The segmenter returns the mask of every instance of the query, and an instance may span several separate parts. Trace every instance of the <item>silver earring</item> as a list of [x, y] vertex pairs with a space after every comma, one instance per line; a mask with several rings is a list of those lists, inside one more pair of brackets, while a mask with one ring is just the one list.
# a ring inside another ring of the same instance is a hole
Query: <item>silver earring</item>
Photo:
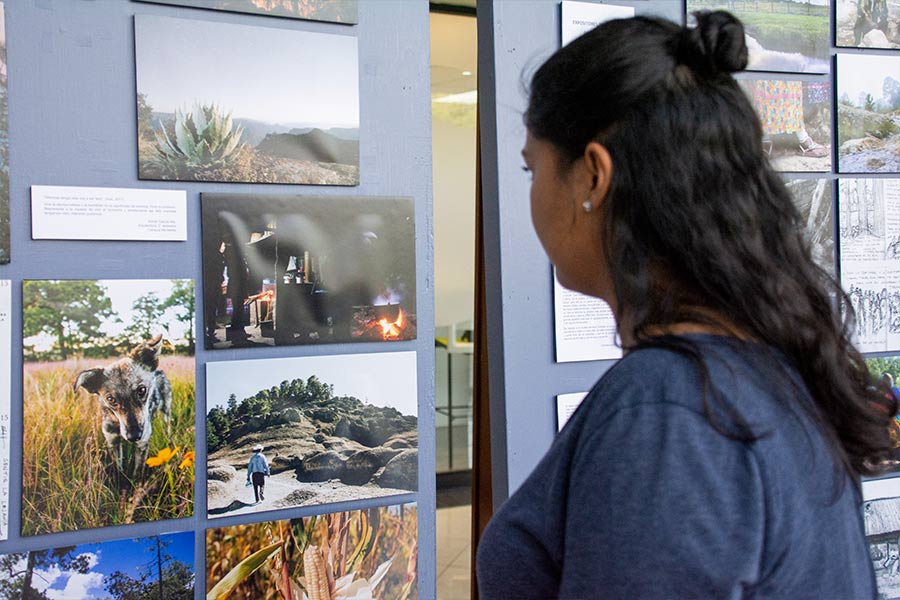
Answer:
[[586, 213], [588, 213], [592, 212], [593, 206], [590, 200], [585, 200], [582, 204], [583, 208]]

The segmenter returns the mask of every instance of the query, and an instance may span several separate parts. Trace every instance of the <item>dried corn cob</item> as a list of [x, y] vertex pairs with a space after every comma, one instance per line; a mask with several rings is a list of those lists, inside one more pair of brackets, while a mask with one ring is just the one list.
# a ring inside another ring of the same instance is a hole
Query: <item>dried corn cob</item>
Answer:
[[306, 589], [309, 600], [332, 600], [332, 598], [325, 558], [317, 546], [310, 545], [305, 550], [303, 556], [303, 566], [306, 585]]

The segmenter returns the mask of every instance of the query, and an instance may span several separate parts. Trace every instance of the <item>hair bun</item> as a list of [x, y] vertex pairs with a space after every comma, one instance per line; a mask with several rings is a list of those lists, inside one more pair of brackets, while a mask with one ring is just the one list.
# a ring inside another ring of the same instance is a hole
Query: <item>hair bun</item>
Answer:
[[695, 70], [706, 74], [731, 73], [743, 70], [748, 64], [748, 54], [743, 23], [727, 11], [699, 11], [692, 14], [696, 20], [696, 26], [692, 28], [686, 27], [678, 34], [674, 56], [677, 63], [687, 65]]

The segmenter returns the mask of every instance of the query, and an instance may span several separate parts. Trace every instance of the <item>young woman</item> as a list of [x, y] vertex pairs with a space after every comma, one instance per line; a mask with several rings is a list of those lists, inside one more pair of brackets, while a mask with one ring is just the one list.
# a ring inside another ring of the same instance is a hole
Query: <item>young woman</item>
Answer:
[[[532, 175], [531, 212], [537, 234], [564, 286], [607, 300], [615, 312], [626, 356], [598, 382], [532, 475], [496, 514], [480, 544], [477, 566], [481, 599], [620, 598], [872, 598], [877, 592], [861, 519], [859, 474], [873, 474], [892, 449], [888, 426], [897, 405], [876, 410], [871, 403], [883, 401], [850, 339], [851, 308], [839, 285], [812, 261], [788, 190], [766, 160], [760, 124], [748, 99], [730, 75], [748, 64], [742, 24], [727, 12], [698, 13], [696, 28], [684, 28], [664, 20], [640, 17], [605, 23], [557, 52], [534, 74], [525, 121], [528, 133], [523, 156]], [[834, 300], [845, 305], [843, 321]]]

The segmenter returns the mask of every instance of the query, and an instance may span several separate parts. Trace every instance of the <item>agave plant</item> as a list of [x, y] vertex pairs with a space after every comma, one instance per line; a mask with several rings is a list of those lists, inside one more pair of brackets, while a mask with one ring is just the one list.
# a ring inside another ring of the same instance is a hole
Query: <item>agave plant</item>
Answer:
[[155, 131], [157, 158], [161, 165], [171, 169], [221, 166], [234, 159], [244, 146], [240, 141], [243, 130], [241, 126], [234, 127], [230, 113], [225, 113], [215, 104], [206, 105], [196, 102], [190, 111], [175, 109], [174, 136], [169, 135], [164, 126]]

